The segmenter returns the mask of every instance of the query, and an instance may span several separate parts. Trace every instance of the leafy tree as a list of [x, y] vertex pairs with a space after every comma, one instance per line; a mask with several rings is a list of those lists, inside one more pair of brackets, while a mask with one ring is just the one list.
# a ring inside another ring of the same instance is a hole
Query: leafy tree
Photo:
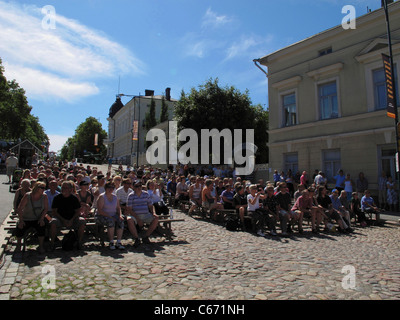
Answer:
[[28, 105], [28, 102], [24, 91], [15, 80], [8, 81], [4, 75], [4, 69], [0, 58], [0, 138], [9, 140], [28, 139], [39, 148], [41, 148], [42, 143], [47, 144], [49, 139], [39, 121], [39, 119], [31, 114], [32, 107]]
[[161, 110], [160, 119], [160, 123], [162, 123], [169, 120], [169, 112], [168, 105], [164, 97], [162, 97], [161, 104]]
[[[86, 152], [87, 153], [101, 154], [104, 158], [106, 155], [106, 148], [103, 143], [103, 141], [107, 136], [107, 132], [102, 128], [102, 124], [94, 117], [88, 117], [85, 121], [78, 126], [73, 137], [69, 138], [62, 148], [61, 151], [61, 159], [70, 159], [74, 157], [83, 158]], [[94, 144], [95, 138], [95, 134], [98, 134], [98, 144], [96, 147]]]
[[155, 114], [156, 114], [156, 104], [153, 98], [151, 98], [150, 107], [150, 108], [149, 112], [146, 113], [145, 120], [145, 127], [147, 131], [157, 125], [157, 122]]
[[[178, 123], [178, 130], [189, 128], [194, 129], [200, 138], [201, 129], [216, 129], [220, 131], [224, 129], [229, 129], [232, 133], [234, 129], [243, 129], [243, 142], [245, 142], [245, 129], [254, 129], [255, 137], [255, 144], [258, 148], [256, 155], [256, 163], [265, 163], [268, 159], [267, 139], [268, 117], [268, 112], [264, 110], [260, 105], [253, 107], [248, 92], [242, 93], [233, 86], [220, 87], [218, 79], [209, 79], [205, 84], [200, 85], [198, 89], [192, 88], [188, 95], [182, 90], [181, 97], [175, 107], [175, 117]], [[221, 142], [221, 155], [223, 151], [223, 145]]]
[[[156, 114], [156, 104], [153, 98], [151, 98], [150, 107], [150, 108], [149, 112], [146, 113], [145, 120], [145, 127], [146, 131], [148, 131], [152, 128], [157, 125], [157, 122], [155, 114]], [[143, 137], [144, 140], [147, 148], [151, 145], [151, 142], [147, 141], [146, 142], [146, 137]]]
[[268, 139], [269, 117], [269, 112], [263, 109], [262, 105], [255, 105], [254, 108], [255, 116], [254, 121], [254, 125], [255, 143], [257, 146], [256, 159], [256, 163], [264, 164], [269, 162], [269, 150], [267, 145]]
[[39, 122], [39, 118], [30, 114], [29, 114], [27, 118], [25, 131], [23, 135], [22, 136], [22, 140], [27, 139], [28, 139], [35, 145], [41, 149], [41, 148], [43, 144], [47, 144], [49, 141], [48, 137], [43, 128], [40, 124]]
[[68, 138], [66, 142], [61, 149], [60, 154], [60, 158], [63, 159], [67, 159], [65, 160], [72, 159], [74, 156], [74, 147], [75, 143], [73, 139], [74, 138]]

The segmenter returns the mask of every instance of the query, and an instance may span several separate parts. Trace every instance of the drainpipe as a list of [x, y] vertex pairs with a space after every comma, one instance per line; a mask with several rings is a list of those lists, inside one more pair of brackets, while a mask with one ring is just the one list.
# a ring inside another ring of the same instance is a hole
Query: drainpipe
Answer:
[[268, 74], [263, 68], [262, 70], [261, 66], [257, 63], [260, 62], [260, 59], [254, 59], [253, 61], [256, 67], [259, 68], [268, 78]]

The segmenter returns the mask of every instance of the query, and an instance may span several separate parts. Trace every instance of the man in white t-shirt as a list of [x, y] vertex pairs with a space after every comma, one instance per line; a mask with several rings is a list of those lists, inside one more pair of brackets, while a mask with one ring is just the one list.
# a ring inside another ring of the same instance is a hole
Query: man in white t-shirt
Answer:
[[261, 192], [257, 192], [257, 185], [254, 184], [249, 186], [250, 194], [247, 195], [247, 204], [248, 202], [247, 210], [248, 214], [252, 217], [253, 231], [256, 231], [257, 235], [264, 237], [265, 235], [263, 231], [265, 227], [265, 215], [259, 210], [260, 208], [260, 199], [264, 199], [266, 196], [265, 194]]
[[125, 178], [122, 182], [122, 186], [116, 190], [116, 195], [119, 202], [122, 210], [124, 214], [128, 196], [133, 190], [131, 187], [132, 184], [130, 179], [129, 178]]
[[9, 179], [9, 183], [11, 183], [11, 178], [14, 172], [18, 165], [18, 159], [15, 155], [14, 153], [11, 153], [9, 157], [6, 160], [6, 164], [5, 162], [7, 175]]

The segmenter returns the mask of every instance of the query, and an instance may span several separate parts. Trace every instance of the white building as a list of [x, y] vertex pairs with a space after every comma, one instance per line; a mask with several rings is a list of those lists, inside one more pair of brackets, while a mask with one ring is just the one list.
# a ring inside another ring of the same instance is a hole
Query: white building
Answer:
[[[105, 142], [108, 149], [107, 156], [115, 160], [121, 161], [124, 164], [136, 164], [141, 165], [145, 164], [145, 156], [146, 150], [145, 141], [147, 132], [145, 126], [145, 118], [150, 109], [151, 99], [154, 100], [156, 108], [156, 119], [159, 123], [163, 98], [168, 107], [169, 111], [168, 119], [172, 120], [174, 112], [174, 105], [178, 101], [170, 98], [170, 90], [168, 87], [165, 95], [154, 95], [154, 91], [146, 90], [145, 95], [133, 96], [129, 102], [123, 105], [120, 95], [118, 95], [115, 102], [110, 108], [108, 122], [108, 138]], [[133, 124], [136, 119], [138, 123], [137, 140], [133, 140]]]

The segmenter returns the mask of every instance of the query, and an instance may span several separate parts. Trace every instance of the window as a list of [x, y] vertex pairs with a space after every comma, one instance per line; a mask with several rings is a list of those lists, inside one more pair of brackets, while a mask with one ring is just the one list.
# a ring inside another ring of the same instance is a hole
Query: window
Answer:
[[295, 93], [294, 93], [282, 96], [283, 109], [284, 115], [284, 121], [283, 125], [287, 127], [288, 126], [296, 125], [297, 123], [296, 99], [296, 97]]
[[379, 176], [381, 175], [382, 171], [386, 173], [386, 176], [392, 176], [393, 180], [396, 180], [396, 149], [395, 145], [390, 145], [386, 146], [378, 147], [378, 151], [380, 166], [379, 170], [380, 168]]
[[296, 153], [292, 153], [288, 154], [284, 154], [284, 168], [285, 172], [288, 172], [290, 168], [291, 172], [292, 170], [293, 176], [298, 170], [298, 154]]
[[333, 178], [338, 172], [341, 168], [341, 156], [340, 149], [336, 149], [334, 150], [324, 150], [322, 155], [323, 163], [323, 172], [325, 173], [326, 177], [328, 180], [328, 182], [333, 182]]
[[337, 87], [336, 82], [333, 82], [325, 84], [319, 85], [318, 90], [319, 101], [320, 113], [320, 119], [323, 120], [327, 119], [338, 118], [339, 114], [338, 113], [338, 106]]
[[[381, 110], [386, 109], [387, 105], [386, 85], [386, 81], [384, 69], [380, 68], [372, 71], [373, 78], [374, 100], [375, 106], [375, 110]], [[397, 73], [396, 66], [394, 67], [395, 79], [396, 86], [398, 89], [397, 80]], [[398, 105], [400, 105], [399, 102], [399, 93], [397, 88], [396, 93]]]
[[319, 56], [322, 56], [332, 53], [332, 47], [330, 47], [319, 51]]
[[383, 68], [376, 70], [373, 71], [373, 79], [374, 93], [375, 109], [378, 110], [385, 109], [387, 104], [386, 93], [385, 73]]

